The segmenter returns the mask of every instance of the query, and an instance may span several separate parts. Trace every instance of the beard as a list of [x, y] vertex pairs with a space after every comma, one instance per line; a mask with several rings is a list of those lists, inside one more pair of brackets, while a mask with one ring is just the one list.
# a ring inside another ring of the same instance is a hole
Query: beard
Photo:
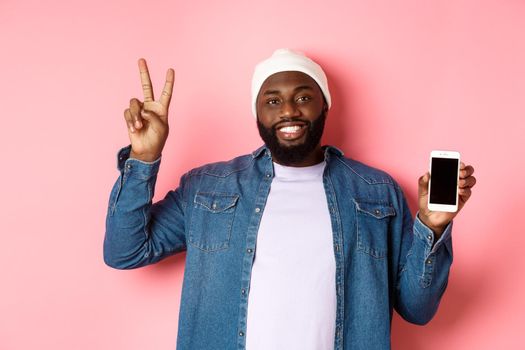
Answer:
[[[282, 119], [277, 123], [271, 127], [267, 128], [257, 119], [257, 124], [259, 133], [262, 139], [271, 152], [273, 159], [284, 165], [292, 165], [303, 161], [316, 149], [320, 142], [324, 129], [326, 118], [326, 111], [324, 111], [312, 122], [300, 119]], [[306, 128], [307, 128], [305, 141], [301, 144], [289, 146], [282, 145], [276, 135], [276, 125], [288, 121], [300, 121], [306, 123]]]

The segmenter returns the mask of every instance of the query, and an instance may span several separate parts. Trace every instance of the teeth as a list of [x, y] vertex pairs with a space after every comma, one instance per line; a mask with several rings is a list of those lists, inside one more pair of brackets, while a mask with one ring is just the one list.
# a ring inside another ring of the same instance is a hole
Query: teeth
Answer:
[[294, 133], [300, 130], [302, 128], [299, 126], [287, 126], [279, 129], [281, 132], [288, 133]]

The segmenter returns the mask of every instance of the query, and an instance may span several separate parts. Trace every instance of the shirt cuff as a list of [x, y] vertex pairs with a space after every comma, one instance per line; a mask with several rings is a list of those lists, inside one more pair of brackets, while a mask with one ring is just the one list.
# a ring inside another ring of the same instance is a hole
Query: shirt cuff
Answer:
[[160, 165], [161, 157], [152, 162], [148, 162], [140, 160], [134, 158], [130, 158], [131, 145], [129, 145], [120, 149], [117, 154], [117, 168], [121, 173], [123, 172], [128, 173], [128, 177], [133, 174], [137, 175], [141, 178], [149, 178], [153, 176], [157, 175]]
[[415, 232], [421, 240], [425, 241], [429, 248], [431, 254], [437, 252], [443, 245], [446, 246], [448, 251], [452, 254], [451, 238], [453, 222], [451, 221], [446, 227], [444, 231], [436, 242], [434, 242], [435, 238], [434, 232], [421, 221], [417, 212], [414, 224]]

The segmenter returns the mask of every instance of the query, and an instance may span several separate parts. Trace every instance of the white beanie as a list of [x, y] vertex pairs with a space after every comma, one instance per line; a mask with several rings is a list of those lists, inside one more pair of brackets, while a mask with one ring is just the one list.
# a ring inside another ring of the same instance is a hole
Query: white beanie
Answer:
[[316, 81], [322, 92], [330, 109], [331, 105], [331, 99], [326, 75], [320, 65], [304, 55], [303, 53], [287, 49], [277, 49], [269, 58], [259, 63], [255, 68], [252, 80], [252, 110], [253, 114], [257, 119], [256, 104], [256, 100], [262, 85], [267, 78], [275, 73], [287, 71], [298, 71], [306, 74]]

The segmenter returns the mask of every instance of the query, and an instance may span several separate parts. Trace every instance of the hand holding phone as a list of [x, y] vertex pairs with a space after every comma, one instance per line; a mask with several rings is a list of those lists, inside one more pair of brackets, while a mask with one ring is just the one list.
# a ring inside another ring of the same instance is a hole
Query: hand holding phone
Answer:
[[475, 169], [470, 165], [463, 164], [460, 160], [459, 152], [443, 151], [432, 151], [430, 158], [430, 171], [419, 178], [418, 200], [419, 204], [418, 216], [421, 221], [434, 232], [436, 240], [438, 239], [447, 226], [456, 216], [462, 209], [471, 196], [473, 187], [476, 183], [476, 179], [473, 175]]

